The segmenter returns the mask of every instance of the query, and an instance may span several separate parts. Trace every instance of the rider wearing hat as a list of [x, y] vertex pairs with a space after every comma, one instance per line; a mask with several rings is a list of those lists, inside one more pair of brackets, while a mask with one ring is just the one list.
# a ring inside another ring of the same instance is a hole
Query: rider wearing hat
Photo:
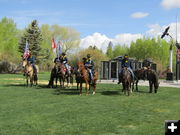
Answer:
[[64, 64], [66, 68], [68, 74], [70, 71], [69, 70], [68, 59], [65, 52], [63, 52], [60, 57], [60, 62]]
[[121, 81], [123, 68], [126, 67], [127, 67], [128, 70], [131, 74], [134, 81], [134, 73], [133, 73], [131, 65], [129, 60], [129, 56], [126, 54], [125, 53], [123, 60], [122, 58], [121, 65], [122, 69], [120, 73], [119, 74], [119, 80], [118, 85]]
[[90, 82], [93, 83], [94, 69], [94, 63], [91, 58], [91, 55], [89, 54], [87, 54], [86, 61], [85, 59], [84, 64], [90, 75]]
[[37, 72], [37, 70], [35, 64], [35, 56], [33, 56], [31, 51], [29, 51], [29, 53], [27, 57], [27, 61], [31, 63], [30, 64], [32, 65], [35, 75]]

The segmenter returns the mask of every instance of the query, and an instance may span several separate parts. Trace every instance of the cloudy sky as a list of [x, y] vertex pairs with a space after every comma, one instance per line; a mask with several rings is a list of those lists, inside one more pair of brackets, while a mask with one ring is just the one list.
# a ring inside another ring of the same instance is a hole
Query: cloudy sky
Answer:
[[[99, 48], [105, 49], [110, 40], [115, 44], [129, 44], [139, 38], [150, 36], [151, 37], [161, 35], [164, 29], [168, 26], [170, 26], [170, 32], [175, 39], [176, 35], [176, 15], [180, 23], [180, 20], [180, 0], [0, 0], [0, 18], [5, 17], [13, 18], [19, 29], [26, 27], [33, 19], [37, 19], [40, 25], [43, 24], [57, 24], [61, 26], [69, 26], [73, 27], [78, 30], [81, 34], [81, 47], [84, 48], [88, 47], [90, 45], [95, 45]], [[180, 24], [178, 22], [178, 39], [180, 42]]]

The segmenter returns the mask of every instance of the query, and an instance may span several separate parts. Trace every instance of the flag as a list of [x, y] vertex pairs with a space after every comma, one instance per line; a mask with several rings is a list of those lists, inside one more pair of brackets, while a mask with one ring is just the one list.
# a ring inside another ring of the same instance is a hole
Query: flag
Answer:
[[26, 39], [26, 44], [25, 45], [23, 57], [26, 58], [30, 55], [29, 54], [28, 43]]
[[54, 38], [52, 40], [52, 48], [55, 54], [56, 54], [56, 44]]
[[58, 53], [58, 58], [62, 53], [62, 42], [61, 39], [58, 43], [57, 49]]

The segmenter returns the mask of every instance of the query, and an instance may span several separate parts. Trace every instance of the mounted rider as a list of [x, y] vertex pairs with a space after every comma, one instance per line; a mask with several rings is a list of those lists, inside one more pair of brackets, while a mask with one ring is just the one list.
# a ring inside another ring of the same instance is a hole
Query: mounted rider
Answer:
[[70, 67], [68, 63], [68, 59], [65, 52], [63, 52], [60, 57], [60, 62], [64, 64], [66, 68], [68, 74], [70, 74], [70, 68], [69, 70]]
[[88, 56], [84, 59], [82, 60], [84, 60], [84, 64], [89, 73], [90, 77], [90, 83], [93, 83], [94, 79], [93, 81], [94, 71], [94, 62], [91, 58], [91, 55], [89, 54], [86, 55]]
[[37, 74], [37, 69], [35, 63], [35, 56], [33, 56], [31, 51], [29, 49], [28, 53], [27, 57], [26, 57], [28, 62], [32, 65], [34, 73], [35, 74]]
[[118, 77], [119, 81], [118, 84], [120, 84], [120, 83], [122, 80], [121, 81], [122, 77], [122, 72], [124, 67], [127, 67], [128, 71], [131, 73], [133, 81], [134, 81], [135, 76], [134, 75], [133, 71], [132, 70], [131, 64], [129, 58], [130, 57], [126, 54], [125, 53], [124, 57], [121, 62], [121, 67], [122, 69], [120, 73], [119, 74], [119, 79]]

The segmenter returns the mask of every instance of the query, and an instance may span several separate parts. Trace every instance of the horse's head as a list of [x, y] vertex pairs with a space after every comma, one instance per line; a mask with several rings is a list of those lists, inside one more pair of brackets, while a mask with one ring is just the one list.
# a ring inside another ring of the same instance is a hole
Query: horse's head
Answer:
[[65, 75], [66, 71], [66, 68], [64, 64], [60, 63], [58, 65], [59, 72], [61, 75]]
[[25, 68], [25, 67], [28, 63], [27, 59], [23, 58], [22, 67]]
[[78, 72], [83, 72], [81, 71], [85, 70], [85, 67], [83, 63], [79, 62], [78, 63]]

